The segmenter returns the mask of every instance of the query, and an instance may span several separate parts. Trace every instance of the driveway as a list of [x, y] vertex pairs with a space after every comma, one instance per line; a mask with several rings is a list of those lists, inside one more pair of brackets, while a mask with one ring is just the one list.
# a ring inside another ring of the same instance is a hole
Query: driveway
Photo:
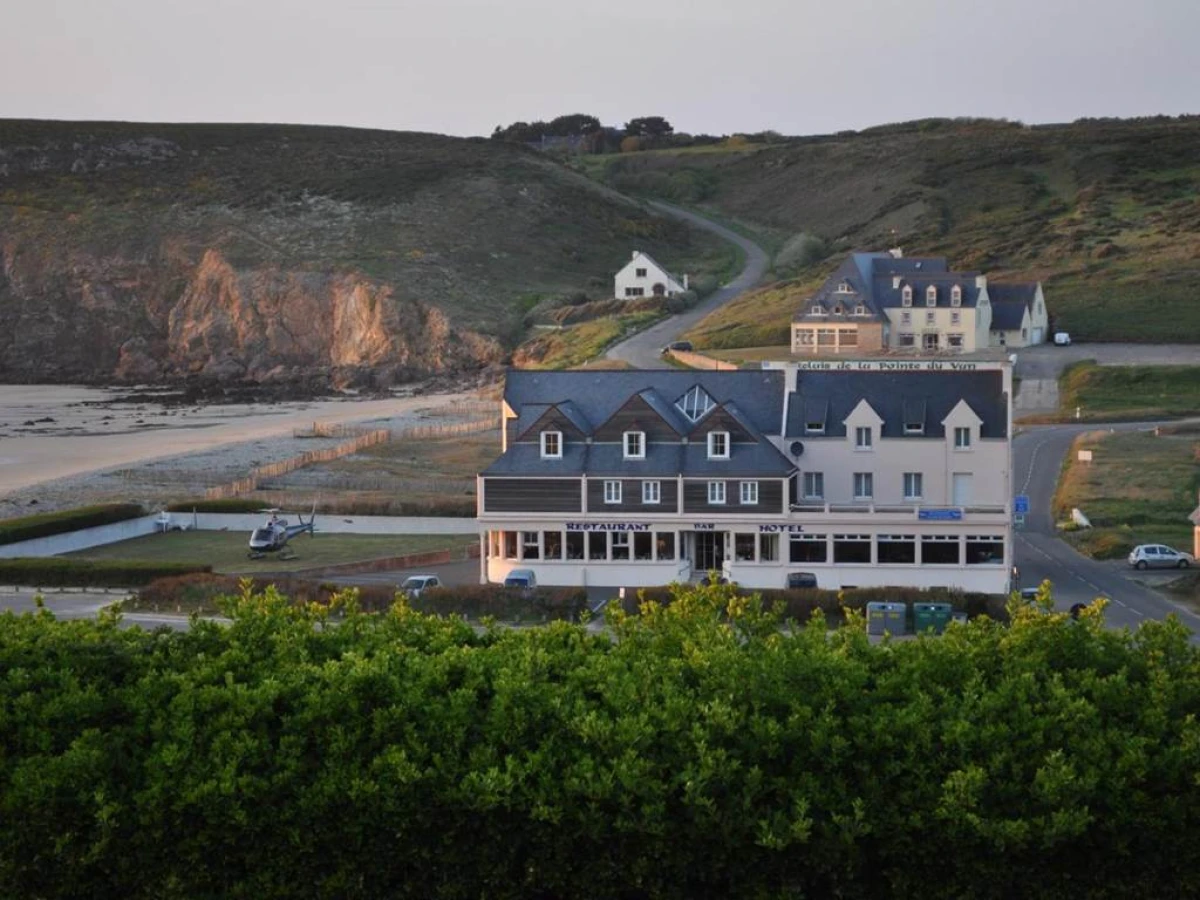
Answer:
[[684, 220], [697, 227], [707, 230], [740, 247], [745, 252], [745, 267], [736, 278], [716, 291], [692, 309], [678, 315], [667, 318], [613, 346], [605, 353], [605, 358], [623, 361], [638, 369], [667, 368], [660, 354], [662, 348], [714, 311], [757, 284], [766, 272], [769, 262], [766, 253], [751, 241], [733, 231], [692, 212], [657, 201], [648, 201], [648, 205], [663, 214]]
[[1101, 366], [1158, 365], [1187, 365], [1200, 366], [1200, 344], [1165, 344], [1159, 345], [1112, 343], [1076, 344], [1064, 347], [1046, 344], [1014, 351], [1015, 358], [1014, 375], [1021, 380], [1014, 402], [1014, 412], [1018, 415], [1058, 412], [1059, 406], [1058, 379], [1066, 365], [1093, 358]]

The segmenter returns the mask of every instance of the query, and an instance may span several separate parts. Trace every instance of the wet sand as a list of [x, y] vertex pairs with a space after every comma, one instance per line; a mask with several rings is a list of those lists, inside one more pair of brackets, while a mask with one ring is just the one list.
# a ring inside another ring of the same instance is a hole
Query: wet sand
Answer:
[[406, 417], [421, 410], [471, 398], [471, 394], [432, 394], [368, 400], [346, 399], [231, 405], [169, 406], [154, 402], [128, 401], [129, 393], [73, 386], [0, 386], [0, 498], [48, 481], [131, 465], [153, 459], [196, 453], [227, 445], [285, 436], [318, 422], [326, 424], [368, 423]]

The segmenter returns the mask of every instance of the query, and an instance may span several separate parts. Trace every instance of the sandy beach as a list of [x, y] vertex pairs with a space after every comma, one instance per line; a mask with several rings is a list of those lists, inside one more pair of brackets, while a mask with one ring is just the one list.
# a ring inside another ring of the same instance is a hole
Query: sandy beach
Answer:
[[[250, 468], [338, 442], [332, 439], [295, 438], [292, 431], [321, 424], [359, 424], [395, 429], [429, 420], [426, 412], [455, 402], [476, 399], [474, 393], [432, 394], [361, 400], [353, 398], [261, 404], [166, 406], [160, 403], [128, 401], [128, 394], [94, 387], [42, 386], [0, 386], [0, 517], [50, 510], [132, 493], [148, 482], [162, 482], [176, 489], [202, 493], [205, 487], [242, 477]], [[128, 496], [133, 500], [153, 500], [145, 496]]]

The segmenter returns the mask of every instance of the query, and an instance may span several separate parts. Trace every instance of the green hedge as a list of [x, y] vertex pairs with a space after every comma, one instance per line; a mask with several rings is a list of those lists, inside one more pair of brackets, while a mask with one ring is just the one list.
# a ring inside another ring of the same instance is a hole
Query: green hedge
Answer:
[[0, 560], [0, 584], [52, 587], [75, 586], [79, 587], [100, 586], [133, 587], [147, 584], [155, 579], [173, 575], [211, 571], [211, 566], [176, 563], [146, 562], [122, 560], [88, 560], [53, 557], [20, 557]]
[[571, 625], [485, 630], [400, 607], [385, 615], [355, 615], [329, 628], [327, 609], [296, 605], [270, 591], [233, 599], [230, 626], [201, 622], [178, 634], [121, 628], [118, 620], [56, 622], [49, 613], [0, 616], [0, 896], [51, 898], [508, 898], [978, 898], [1200, 897], [1200, 653], [1178, 622], [1144, 624], [1135, 634], [1106, 628], [1098, 609], [1078, 619], [1017, 605], [1010, 626], [982, 618], [936, 637], [871, 646], [859, 619], [846, 628], [781, 631], [779, 620], [726, 587], [684, 591], [675, 603], [629, 617], [614, 611], [606, 634]]
[[76, 531], [81, 529], [105, 525], [140, 517], [146, 514], [139, 504], [106, 504], [16, 518], [0, 520], [0, 544], [7, 544]]

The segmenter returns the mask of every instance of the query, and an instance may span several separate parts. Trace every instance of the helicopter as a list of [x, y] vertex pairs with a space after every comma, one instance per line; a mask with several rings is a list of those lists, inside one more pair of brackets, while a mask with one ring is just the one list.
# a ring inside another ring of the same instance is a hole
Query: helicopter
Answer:
[[306, 532], [311, 535], [314, 533], [315, 503], [309, 521], [304, 521], [302, 514], [297, 513], [299, 524], [288, 524], [287, 520], [279, 517], [281, 510], [277, 508], [270, 508], [259, 511], [270, 516], [263, 525], [253, 530], [249, 539], [248, 559], [262, 559], [272, 553], [278, 553], [278, 559], [283, 560], [296, 558], [296, 553], [287, 546], [291, 538]]

